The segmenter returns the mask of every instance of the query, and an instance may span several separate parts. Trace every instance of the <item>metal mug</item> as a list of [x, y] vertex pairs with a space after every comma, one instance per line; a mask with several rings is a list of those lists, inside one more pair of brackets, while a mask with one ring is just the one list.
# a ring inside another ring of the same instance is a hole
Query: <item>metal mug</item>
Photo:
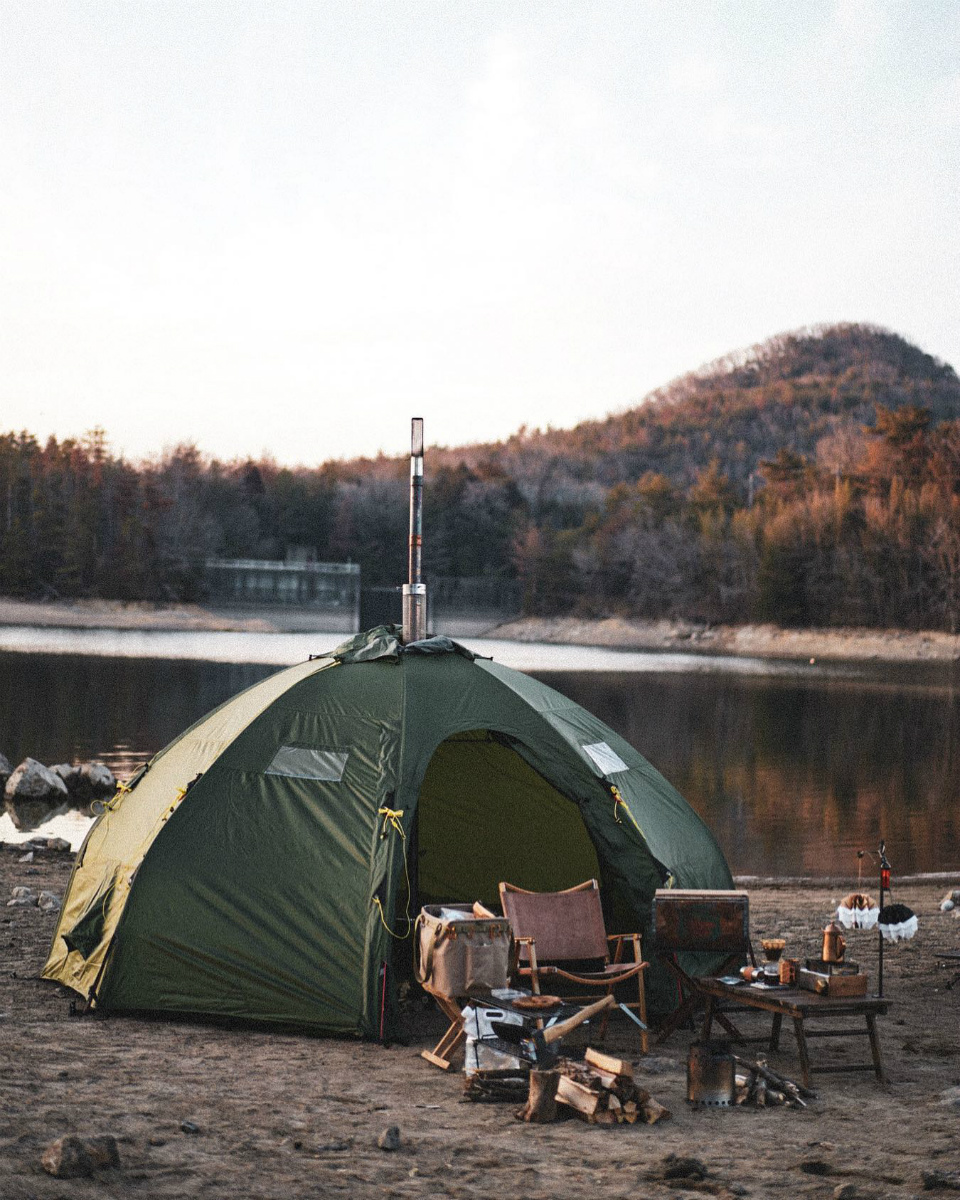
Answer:
[[781, 984], [788, 985], [796, 984], [799, 964], [798, 960], [786, 958], [779, 961], [779, 980]]

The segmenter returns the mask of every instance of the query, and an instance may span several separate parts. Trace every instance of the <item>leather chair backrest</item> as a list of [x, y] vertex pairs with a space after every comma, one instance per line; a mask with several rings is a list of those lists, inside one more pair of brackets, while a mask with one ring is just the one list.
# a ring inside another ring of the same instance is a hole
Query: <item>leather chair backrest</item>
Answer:
[[[500, 891], [504, 914], [510, 922], [515, 937], [534, 937], [538, 964], [591, 960], [607, 960], [607, 941], [598, 884], [593, 880], [587, 885], [561, 892], [533, 893], [515, 889], [508, 884], [500, 884]], [[530, 957], [525, 946], [521, 946], [521, 961], [528, 962]]]

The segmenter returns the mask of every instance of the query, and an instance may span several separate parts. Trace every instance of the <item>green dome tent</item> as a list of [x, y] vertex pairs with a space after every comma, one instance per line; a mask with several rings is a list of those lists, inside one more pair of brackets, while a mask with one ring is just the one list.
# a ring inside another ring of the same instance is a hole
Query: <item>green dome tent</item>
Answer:
[[[165, 1012], [245, 1019], [334, 1033], [391, 1037], [392, 944], [410, 927], [404, 915], [411, 884], [418, 901], [462, 900], [495, 903], [500, 879], [536, 890], [556, 890], [598, 877], [610, 932], [646, 929], [654, 890], [659, 886], [730, 888], [730, 871], [710, 832], [676, 791], [626, 742], [584, 709], [533, 678], [478, 657], [444, 637], [402, 645], [395, 627], [377, 627], [324, 656], [279, 672], [224, 703], [171, 743], [119, 791], [92, 828], [79, 853], [43, 976], [71, 987], [103, 1010]], [[667, 1010], [675, 995], [653, 969], [647, 978], [651, 1009]]]

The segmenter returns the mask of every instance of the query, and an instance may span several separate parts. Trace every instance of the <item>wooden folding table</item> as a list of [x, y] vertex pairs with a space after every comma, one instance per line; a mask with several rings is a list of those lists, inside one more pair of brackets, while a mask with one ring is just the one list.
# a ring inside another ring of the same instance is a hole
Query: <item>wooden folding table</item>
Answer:
[[[732, 1000], [739, 1006], [771, 1013], [773, 1018], [769, 1046], [770, 1051], [778, 1050], [781, 1027], [785, 1016], [793, 1021], [804, 1085], [809, 1086], [811, 1073], [863, 1071], [873, 1070], [880, 1085], [886, 1083], [876, 1025], [876, 1017], [887, 1013], [890, 1003], [887, 999], [875, 997], [829, 997], [793, 987], [756, 988], [746, 983], [732, 984], [710, 976], [696, 979], [696, 986], [706, 1003], [702, 1039], [709, 1040], [716, 1002]], [[830, 1063], [811, 1066], [807, 1039], [813, 1037], [846, 1037], [867, 1035], [871, 1051], [872, 1063]], [[850, 1028], [810, 1029], [808, 1023], [822, 1019], [840, 1019], [861, 1018], [865, 1024], [864, 1028]]]

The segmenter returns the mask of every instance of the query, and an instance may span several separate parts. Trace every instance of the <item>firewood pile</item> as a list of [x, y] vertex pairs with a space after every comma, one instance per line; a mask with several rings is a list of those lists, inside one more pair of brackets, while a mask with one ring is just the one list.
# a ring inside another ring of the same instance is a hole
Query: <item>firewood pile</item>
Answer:
[[547, 1070], [532, 1069], [526, 1076], [506, 1071], [480, 1071], [465, 1079], [465, 1099], [474, 1102], [526, 1101], [524, 1106], [516, 1111], [517, 1118], [534, 1123], [546, 1123], [565, 1117], [576, 1117], [590, 1124], [654, 1124], [671, 1116], [670, 1112], [634, 1081], [632, 1064], [588, 1048], [582, 1063], [561, 1057]]
[[558, 1077], [555, 1095], [556, 1103], [570, 1109], [579, 1118], [591, 1124], [654, 1124], [671, 1116], [670, 1112], [634, 1081], [632, 1066], [629, 1062], [588, 1049], [582, 1063], [561, 1059], [557, 1066]]
[[806, 1108], [808, 1099], [815, 1098], [816, 1093], [771, 1069], [762, 1058], [755, 1062], [734, 1055], [736, 1104], [758, 1107], [781, 1105], [792, 1108]]

